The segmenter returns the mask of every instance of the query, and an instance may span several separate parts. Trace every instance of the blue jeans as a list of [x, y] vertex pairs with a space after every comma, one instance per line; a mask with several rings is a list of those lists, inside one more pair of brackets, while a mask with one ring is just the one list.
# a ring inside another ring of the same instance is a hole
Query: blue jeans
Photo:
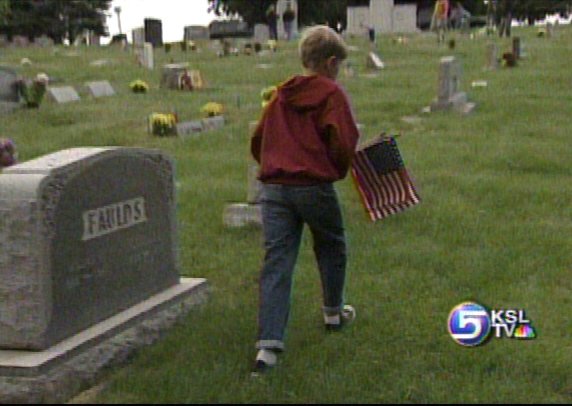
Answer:
[[261, 197], [265, 254], [264, 262], [260, 276], [259, 331], [256, 349], [267, 349], [284, 350], [284, 337], [290, 309], [290, 301], [293, 273], [298, 255], [304, 223], [308, 225], [313, 236], [314, 248], [321, 279], [324, 306], [323, 311], [328, 314], [337, 314], [342, 310], [344, 303], [343, 295], [347, 260], [345, 234], [341, 212], [336, 192], [332, 184], [326, 183], [313, 186], [295, 186], [271, 184], [263, 184]]

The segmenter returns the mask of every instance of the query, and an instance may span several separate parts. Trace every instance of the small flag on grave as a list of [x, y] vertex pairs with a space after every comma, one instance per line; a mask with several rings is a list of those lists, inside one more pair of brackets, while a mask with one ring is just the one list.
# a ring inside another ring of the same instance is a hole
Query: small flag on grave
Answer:
[[406, 169], [394, 137], [381, 136], [359, 148], [352, 164], [351, 173], [363, 204], [371, 220], [376, 221], [400, 212], [421, 202], [421, 200]]

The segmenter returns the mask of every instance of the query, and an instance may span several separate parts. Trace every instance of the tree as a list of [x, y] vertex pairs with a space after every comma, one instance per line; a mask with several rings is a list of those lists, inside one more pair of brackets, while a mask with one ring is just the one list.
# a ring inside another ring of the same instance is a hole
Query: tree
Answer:
[[2, 25], [6, 23], [10, 10], [10, 4], [9, 0], [0, 0], [0, 25]]
[[[328, 23], [333, 26], [340, 20], [345, 26], [347, 11], [347, 0], [298, 0], [298, 20], [301, 25], [308, 25], [318, 23]], [[237, 14], [250, 25], [261, 23], [266, 23], [266, 17], [265, 12], [271, 4], [276, 5], [277, 0], [207, 0], [209, 7], [214, 10], [217, 15], [225, 14], [230, 15]]]
[[568, 0], [563, 1], [561, 0], [522, 0], [518, 1], [515, 1], [513, 13], [514, 17], [520, 20], [527, 20], [531, 25], [537, 20], [543, 19], [548, 14], [553, 14], [558, 13], [565, 15], [570, 11], [570, 7], [572, 7], [572, 1]]
[[[299, 24], [308, 25], [315, 23], [327, 23], [333, 26], [341, 21], [345, 27], [347, 16], [347, 5], [368, 5], [370, 0], [298, 0], [299, 16]], [[265, 12], [270, 4], [275, 4], [277, 0], [207, 0], [208, 6], [213, 9], [219, 14], [240, 15], [248, 24], [265, 23]], [[567, 14], [572, 9], [572, 0], [515, 0], [514, 4], [513, 17], [531, 22], [544, 17], [546, 14], [557, 13]], [[465, 9], [475, 15], [487, 15], [487, 3], [483, 0], [460, 0]], [[420, 9], [433, 7], [435, 0], [395, 0], [395, 4], [416, 3]], [[488, 0], [496, 4], [505, 0]]]
[[[61, 43], [66, 36], [71, 42], [85, 30], [90, 30], [99, 35], [106, 36], [105, 13], [111, 7], [111, 0], [0, 0], [0, 33], [5, 33], [10, 37], [14, 35], [23, 35], [31, 39], [45, 34], [57, 43]], [[8, 10], [2, 14], [2, 9]], [[4, 22], [1, 18], [4, 13]]]

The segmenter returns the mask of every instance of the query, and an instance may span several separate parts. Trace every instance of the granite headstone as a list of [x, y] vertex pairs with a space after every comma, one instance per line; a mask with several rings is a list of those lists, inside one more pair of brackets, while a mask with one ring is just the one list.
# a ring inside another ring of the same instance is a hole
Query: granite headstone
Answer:
[[2, 281], [0, 288], [0, 348], [15, 350], [43, 350], [178, 283], [179, 279], [176, 262], [176, 234], [174, 168], [172, 160], [159, 151], [136, 148], [77, 148], [58, 152], [6, 169], [0, 176], [0, 275]]
[[438, 95], [436, 100], [434, 100], [430, 107], [430, 111], [455, 110], [466, 114], [471, 112], [475, 108], [475, 103], [468, 102], [468, 98], [466, 93], [461, 91], [462, 67], [458, 60], [453, 56], [441, 58], [440, 65], [438, 88]]

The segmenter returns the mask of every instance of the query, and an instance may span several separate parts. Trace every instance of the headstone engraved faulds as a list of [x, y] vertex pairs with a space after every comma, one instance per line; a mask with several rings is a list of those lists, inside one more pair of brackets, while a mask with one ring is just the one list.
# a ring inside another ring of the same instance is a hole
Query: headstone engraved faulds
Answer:
[[80, 96], [73, 87], [69, 86], [62, 87], [48, 87], [48, 94], [52, 100], [59, 104], [68, 103], [73, 102], [80, 101]]
[[115, 92], [111, 84], [107, 81], [97, 81], [95, 82], [90, 82], [86, 83], [86, 87], [87, 87], [91, 95], [96, 98], [114, 96]]
[[459, 62], [453, 57], [443, 57], [440, 62], [440, 66], [438, 86], [439, 86], [437, 99], [433, 101], [430, 107], [430, 111], [455, 110], [466, 114], [471, 112], [475, 107], [475, 103], [468, 102], [468, 98], [466, 93], [461, 91], [462, 68]]
[[0, 348], [15, 350], [43, 350], [150, 297], [179, 283], [176, 259], [176, 245], [174, 169], [172, 161], [161, 152], [136, 148], [77, 148], [56, 153], [6, 169], [0, 176], [0, 265], [0, 310]]
[[[251, 159], [248, 164], [247, 181], [247, 196], [246, 203], [239, 203], [231, 204], [226, 206], [223, 215], [223, 224], [228, 227], [242, 227], [250, 225], [262, 226], [262, 214], [260, 202], [262, 188], [262, 184], [257, 178], [259, 170], [258, 164]], [[251, 122], [249, 126], [250, 133], [254, 132], [258, 122]]]

